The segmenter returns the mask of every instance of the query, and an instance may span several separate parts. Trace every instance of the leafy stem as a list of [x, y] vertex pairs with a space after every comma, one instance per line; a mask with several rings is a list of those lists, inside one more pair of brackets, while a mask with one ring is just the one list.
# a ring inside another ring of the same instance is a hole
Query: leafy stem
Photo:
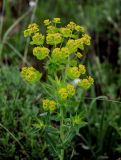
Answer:
[[63, 106], [61, 106], [60, 109], [61, 120], [60, 123], [60, 138], [62, 143], [62, 147], [60, 155], [60, 160], [63, 160], [64, 158], [64, 150], [63, 146], [64, 138], [64, 133], [63, 129], [64, 121], [64, 113]]

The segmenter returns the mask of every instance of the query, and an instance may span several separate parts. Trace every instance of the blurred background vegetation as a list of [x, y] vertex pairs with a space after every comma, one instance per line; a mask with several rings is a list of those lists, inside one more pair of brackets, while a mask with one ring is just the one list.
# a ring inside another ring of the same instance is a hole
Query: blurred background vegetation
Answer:
[[88, 72], [95, 78], [95, 85], [85, 96], [81, 104], [87, 112], [87, 119], [88, 125], [80, 130], [80, 133], [73, 139], [71, 147], [66, 151], [67, 153], [65, 159], [82, 160], [101, 160], [105, 159], [114, 160], [121, 158], [121, 0], [47, 0], [49, 1], [39, 0], [34, 1], [30, 0], [0, 0], [0, 159], [11, 159], [9, 158], [18, 159], [52, 159], [51, 155], [43, 141], [43, 134], [39, 131], [33, 128], [33, 123], [37, 121], [37, 117], [40, 113], [39, 106], [39, 99], [41, 95], [41, 89], [36, 85], [31, 86], [22, 81], [20, 74], [21, 67], [25, 65], [32, 65], [40, 69], [41, 65], [42, 64], [33, 58], [31, 48], [29, 45], [29, 40], [26, 40], [23, 36], [23, 32], [27, 25], [32, 22], [36, 22], [41, 25], [44, 19], [56, 17], [62, 18], [63, 24], [73, 21], [85, 27], [87, 31], [92, 37], [92, 43], [91, 47], [87, 49], [88, 54], [84, 61], [88, 66]]

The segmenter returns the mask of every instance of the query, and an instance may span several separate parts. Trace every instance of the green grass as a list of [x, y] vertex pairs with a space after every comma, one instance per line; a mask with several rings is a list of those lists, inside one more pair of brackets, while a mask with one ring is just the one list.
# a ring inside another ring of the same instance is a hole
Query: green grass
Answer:
[[3, 160], [6, 156], [7, 158], [20, 156], [26, 157], [26, 153], [30, 155], [28, 156], [32, 155], [32, 157], [40, 156], [42, 144], [41, 139], [38, 132], [34, 129], [32, 125], [36, 122], [36, 119], [39, 114], [39, 98], [41, 94], [41, 89], [36, 86], [33, 86], [25, 84], [21, 79], [19, 71], [17, 67], [7, 66], [2, 66], [4, 67], [0, 69], [0, 100], [0, 135], [0, 156]]

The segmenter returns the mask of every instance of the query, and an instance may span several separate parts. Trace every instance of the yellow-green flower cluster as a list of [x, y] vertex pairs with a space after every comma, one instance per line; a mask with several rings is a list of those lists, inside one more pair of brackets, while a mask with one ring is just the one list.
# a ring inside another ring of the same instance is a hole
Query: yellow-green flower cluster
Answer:
[[[73, 80], [77, 78], [80, 78], [80, 76], [85, 74], [86, 73], [86, 69], [84, 65], [80, 64], [77, 58], [81, 59], [83, 55], [81, 53], [84, 48], [85, 45], [90, 45], [91, 37], [85, 33], [85, 31], [83, 27], [73, 22], [71, 22], [65, 27], [59, 27], [58, 23], [59, 24], [61, 23], [61, 19], [59, 18], [54, 18], [51, 20], [48, 19], [44, 20], [44, 24], [46, 29], [45, 33], [46, 35], [41, 34], [39, 31], [39, 27], [36, 23], [30, 24], [26, 30], [24, 32], [24, 37], [31, 36], [32, 40], [30, 44], [34, 45], [38, 45], [37, 46], [33, 48], [33, 54], [38, 60], [42, 60], [48, 57], [48, 61], [46, 67], [50, 72], [57, 67], [56, 72], [65, 68], [65, 72], [62, 73], [66, 74], [66, 78], [69, 78]], [[67, 99], [71, 94], [74, 95], [75, 90], [74, 86], [70, 85], [66, 85], [68, 86], [61, 88], [58, 92], [59, 96], [63, 99]], [[93, 78], [89, 76], [89, 77], [82, 79], [80, 79], [79, 86], [80, 86], [85, 89], [88, 89], [94, 82]], [[34, 74], [35, 69], [33, 72], [31, 70], [31, 74], [27, 72], [26, 73], [23, 77], [27, 77], [28, 81], [33, 78], [31, 75], [35, 75]], [[22, 72], [23, 75], [24, 70], [28, 70], [24, 68]], [[51, 104], [49, 100], [49, 105]]]
[[70, 53], [74, 53], [77, 52], [78, 49], [84, 50], [84, 45], [85, 43], [86, 45], [85, 40], [84, 38], [79, 38], [81, 39], [72, 40], [74, 39], [69, 39], [67, 43], [66, 44], [66, 45], [68, 48], [70, 52]]
[[66, 45], [69, 50], [70, 53], [74, 53], [77, 52], [78, 47], [78, 43], [76, 43], [76, 40], [70, 39], [69, 39]]
[[90, 45], [91, 41], [91, 37], [89, 35], [85, 34], [84, 34], [81, 39], [81, 42], [86, 45]]
[[52, 24], [52, 22], [56, 24], [59, 23], [61, 23], [61, 19], [59, 18], [53, 18], [53, 20], [51, 21], [48, 19], [44, 20], [44, 25], [46, 26], [50, 26], [48, 25]]
[[49, 19], [45, 19], [47, 20], [44, 20], [44, 25], [47, 26], [51, 24], [51, 21]]
[[56, 45], [60, 43], [62, 43], [63, 39], [61, 34], [59, 33], [49, 33], [48, 35], [47, 33], [46, 39], [46, 43], [52, 45]]
[[61, 23], [61, 19], [59, 18], [53, 18], [53, 22], [56, 23]]
[[81, 26], [76, 24], [77, 23], [71, 22], [67, 25], [67, 29], [68, 27], [69, 29], [74, 30], [79, 32], [84, 33], [85, 31], [84, 27]]
[[64, 100], [67, 99], [68, 95], [67, 89], [65, 88], [60, 88], [58, 92], [59, 97]]
[[66, 70], [67, 77], [69, 77], [71, 79], [79, 78], [80, 77], [80, 73], [79, 68], [75, 66], [76, 67], [68, 67]]
[[82, 38], [77, 39], [75, 40], [75, 44], [78, 46], [76, 47], [82, 50], [84, 50], [84, 44]]
[[34, 83], [40, 80], [40, 79], [42, 75], [41, 73], [34, 68], [32, 67], [23, 67], [21, 73], [22, 78], [26, 80], [26, 81], [30, 83]]
[[30, 36], [35, 33], [39, 31], [39, 26], [35, 23], [31, 23], [33, 24], [30, 24], [26, 30], [24, 32], [24, 37], [26, 37]]
[[45, 36], [39, 33], [35, 33], [36, 34], [32, 37], [32, 41], [29, 43], [33, 45], [35, 44], [36, 45], [43, 45], [45, 37], [43, 37]]
[[77, 23], [71, 22], [67, 25], [67, 29], [68, 28], [72, 30], [74, 30], [77, 25], [75, 24]]
[[49, 54], [49, 52], [50, 52], [48, 48], [44, 47], [35, 47], [33, 50], [33, 55], [37, 57], [36, 58], [39, 60], [42, 60], [46, 58]]
[[86, 90], [86, 89], [90, 88], [91, 84], [92, 86], [94, 82], [94, 79], [90, 76], [84, 79], [81, 79], [78, 84], [80, 86], [84, 89]]
[[65, 100], [69, 97], [71, 97], [75, 95], [75, 89], [73, 85], [71, 84], [67, 84], [67, 86], [59, 89], [58, 92], [58, 94], [61, 99]]
[[86, 45], [90, 45], [90, 43], [91, 37], [86, 34], [84, 34], [83, 37], [75, 40], [71, 39], [69, 39], [66, 45], [68, 48], [70, 52], [71, 53], [73, 53], [77, 52], [78, 48], [82, 50], [84, 50], [84, 43]]
[[71, 84], [67, 84], [66, 88], [68, 93], [68, 97], [73, 97], [71, 96], [75, 95], [75, 87]]
[[79, 64], [79, 68], [80, 74], [85, 74], [86, 70], [85, 66], [83, 64]]
[[62, 60], [65, 60], [69, 55], [69, 51], [67, 47], [63, 47], [61, 48], [57, 48], [53, 49], [52, 54], [52, 58], [55, 62], [59, 62], [60, 63], [64, 61]]
[[85, 31], [84, 27], [77, 25], [76, 25], [75, 29], [76, 31], [84, 33]]
[[45, 32], [50, 33], [57, 33], [59, 29], [54, 26], [50, 25], [48, 26], [47, 27], [47, 31]]
[[77, 52], [76, 55], [77, 58], [81, 59], [83, 56], [80, 52]]
[[45, 99], [42, 101], [43, 105], [43, 109], [46, 111], [51, 111], [52, 112], [56, 110], [56, 102], [53, 100]]
[[79, 78], [81, 74], [85, 74], [86, 70], [85, 66], [81, 64], [80, 63], [79, 67], [73, 66], [75, 67], [68, 67], [66, 71], [67, 77], [69, 77], [71, 79]]
[[62, 35], [62, 36], [66, 38], [71, 37], [72, 31], [68, 28], [66, 28], [62, 27], [61, 29], [60, 27], [60, 32]]

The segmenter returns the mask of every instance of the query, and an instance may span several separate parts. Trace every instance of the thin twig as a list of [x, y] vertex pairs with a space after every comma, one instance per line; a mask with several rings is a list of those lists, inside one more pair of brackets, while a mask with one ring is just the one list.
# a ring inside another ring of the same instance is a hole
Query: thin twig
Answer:
[[97, 99], [99, 97], [83, 97], [85, 98], [81, 99], [81, 101], [85, 99], [93, 100], [96, 99], [94, 100], [105, 101], [117, 103], [120, 103], [121, 105], [121, 98], [120, 101], [116, 100], [111, 100], [113, 99], [109, 100], [108, 97]]
[[[29, 47], [30, 38], [27, 38], [24, 52], [23, 61], [23, 67], [24, 65], [27, 60], [28, 49]], [[37, 7], [38, 1], [39, 0], [36, 0], [35, 4], [36, 2], [36, 4], [33, 10], [32, 17], [31, 15], [30, 23], [32, 23], [34, 19]]]
[[2, 34], [3, 24], [4, 14], [5, 2], [6, 1], [3, 1], [2, 10], [0, 23], [0, 43], [2, 40]]

